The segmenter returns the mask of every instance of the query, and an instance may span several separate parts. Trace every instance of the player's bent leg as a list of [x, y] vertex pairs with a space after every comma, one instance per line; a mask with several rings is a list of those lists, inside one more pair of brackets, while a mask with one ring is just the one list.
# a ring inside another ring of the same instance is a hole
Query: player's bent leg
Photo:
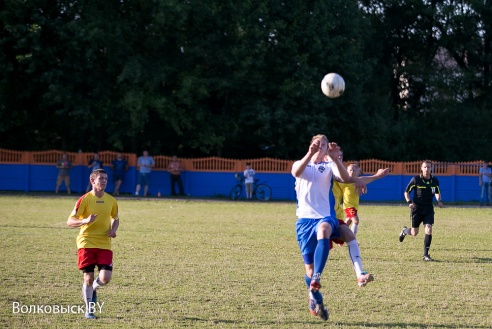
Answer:
[[100, 270], [99, 275], [98, 277], [100, 282], [102, 283], [101, 286], [108, 284], [111, 280], [112, 276], [112, 269], [103, 268], [103, 265], [102, 268]]
[[351, 241], [356, 239], [355, 235], [354, 234], [347, 225], [339, 225], [338, 229], [340, 236], [340, 240], [344, 241], [347, 243]]

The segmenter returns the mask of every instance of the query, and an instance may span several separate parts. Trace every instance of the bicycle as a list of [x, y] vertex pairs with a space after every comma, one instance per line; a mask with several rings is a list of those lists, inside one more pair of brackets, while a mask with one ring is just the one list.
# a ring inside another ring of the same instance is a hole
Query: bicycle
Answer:
[[[252, 197], [260, 201], [269, 201], [271, 197], [272, 193], [271, 188], [264, 182], [259, 183], [259, 179], [254, 178]], [[244, 175], [240, 173], [236, 173], [235, 178], [239, 181], [232, 189], [230, 193], [230, 199], [234, 200], [238, 200], [242, 194], [244, 186]]]

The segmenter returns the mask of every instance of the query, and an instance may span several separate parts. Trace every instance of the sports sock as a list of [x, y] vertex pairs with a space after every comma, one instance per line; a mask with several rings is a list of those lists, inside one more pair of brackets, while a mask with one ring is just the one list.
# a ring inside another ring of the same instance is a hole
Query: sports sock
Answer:
[[91, 303], [93, 295], [93, 290], [92, 286], [88, 286], [84, 283], [82, 287], [82, 294], [86, 308], [86, 312], [89, 313], [93, 313], [94, 311], [94, 310], [90, 308]]
[[350, 257], [352, 261], [357, 278], [358, 277], [360, 276], [363, 270], [361, 259], [359, 246], [357, 240], [355, 239], [347, 243], [348, 249]]
[[426, 234], [424, 238], [424, 256], [428, 256], [430, 254], [428, 254], [431, 244], [432, 239], [432, 235], [428, 235]]
[[99, 277], [98, 277], [94, 280], [93, 285], [93, 290], [95, 290], [100, 287], [104, 286], [105, 284], [100, 281]]
[[351, 229], [355, 236], [357, 234], [358, 228], [358, 224], [354, 224], [356, 223], [352, 224]]
[[330, 246], [330, 239], [321, 239], [317, 241], [317, 246], [315, 250], [314, 257], [314, 274], [321, 274], [323, 271], [325, 266], [328, 259]]
[[305, 281], [308, 288], [309, 289], [310, 289], [310, 285], [311, 279], [308, 275], [305, 275]]
[[404, 234], [407, 235], [411, 235], [411, 228], [408, 228], [404, 230]]

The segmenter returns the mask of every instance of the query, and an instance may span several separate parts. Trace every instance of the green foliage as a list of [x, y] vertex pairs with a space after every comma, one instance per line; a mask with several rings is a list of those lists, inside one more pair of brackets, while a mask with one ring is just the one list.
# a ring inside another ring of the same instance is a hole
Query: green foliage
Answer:
[[[454, 132], [438, 128], [473, 121], [480, 113], [479, 127], [492, 126], [490, 79], [492, 32], [489, 22], [492, 15], [489, 1], [456, 1], [378, 0], [316, 2], [248, 0], [237, 3], [218, 1], [139, 0], [84, 2], [43, 0], [31, 1], [6, 0], [0, 6], [0, 147], [25, 150], [59, 149], [92, 151], [114, 149], [137, 153], [146, 148], [153, 154], [175, 154], [188, 157], [221, 156], [234, 158], [271, 157], [294, 159], [303, 154], [312, 135], [322, 133], [343, 146], [348, 158], [377, 158], [397, 161], [427, 158], [449, 161], [492, 158], [492, 151], [475, 147], [456, 153], [449, 141], [456, 139]], [[346, 93], [336, 101], [326, 98], [320, 91], [320, 80], [328, 72], [338, 72], [346, 79]], [[473, 136], [476, 126], [460, 126], [460, 135]], [[437, 150], [426, 144], [422, 130], [439, 146]], [[465, 108], [460, 122], [450, 121], [461, 108]], [[492, 132], [484, 128], [482, 139], [490, 141]]]

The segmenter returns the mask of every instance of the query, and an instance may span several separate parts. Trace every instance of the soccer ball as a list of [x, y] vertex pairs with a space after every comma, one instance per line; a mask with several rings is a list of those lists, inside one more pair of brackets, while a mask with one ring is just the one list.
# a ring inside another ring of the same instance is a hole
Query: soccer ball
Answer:
[[321, 89], [322, 91], [327, 97], [332, 98], [336, 98], [342, 95], [345, 89], [345, 84], [344, 80], [339, 74], [335, 73], [330, 73], [326, 75], [325, 75], [321, 83]]

